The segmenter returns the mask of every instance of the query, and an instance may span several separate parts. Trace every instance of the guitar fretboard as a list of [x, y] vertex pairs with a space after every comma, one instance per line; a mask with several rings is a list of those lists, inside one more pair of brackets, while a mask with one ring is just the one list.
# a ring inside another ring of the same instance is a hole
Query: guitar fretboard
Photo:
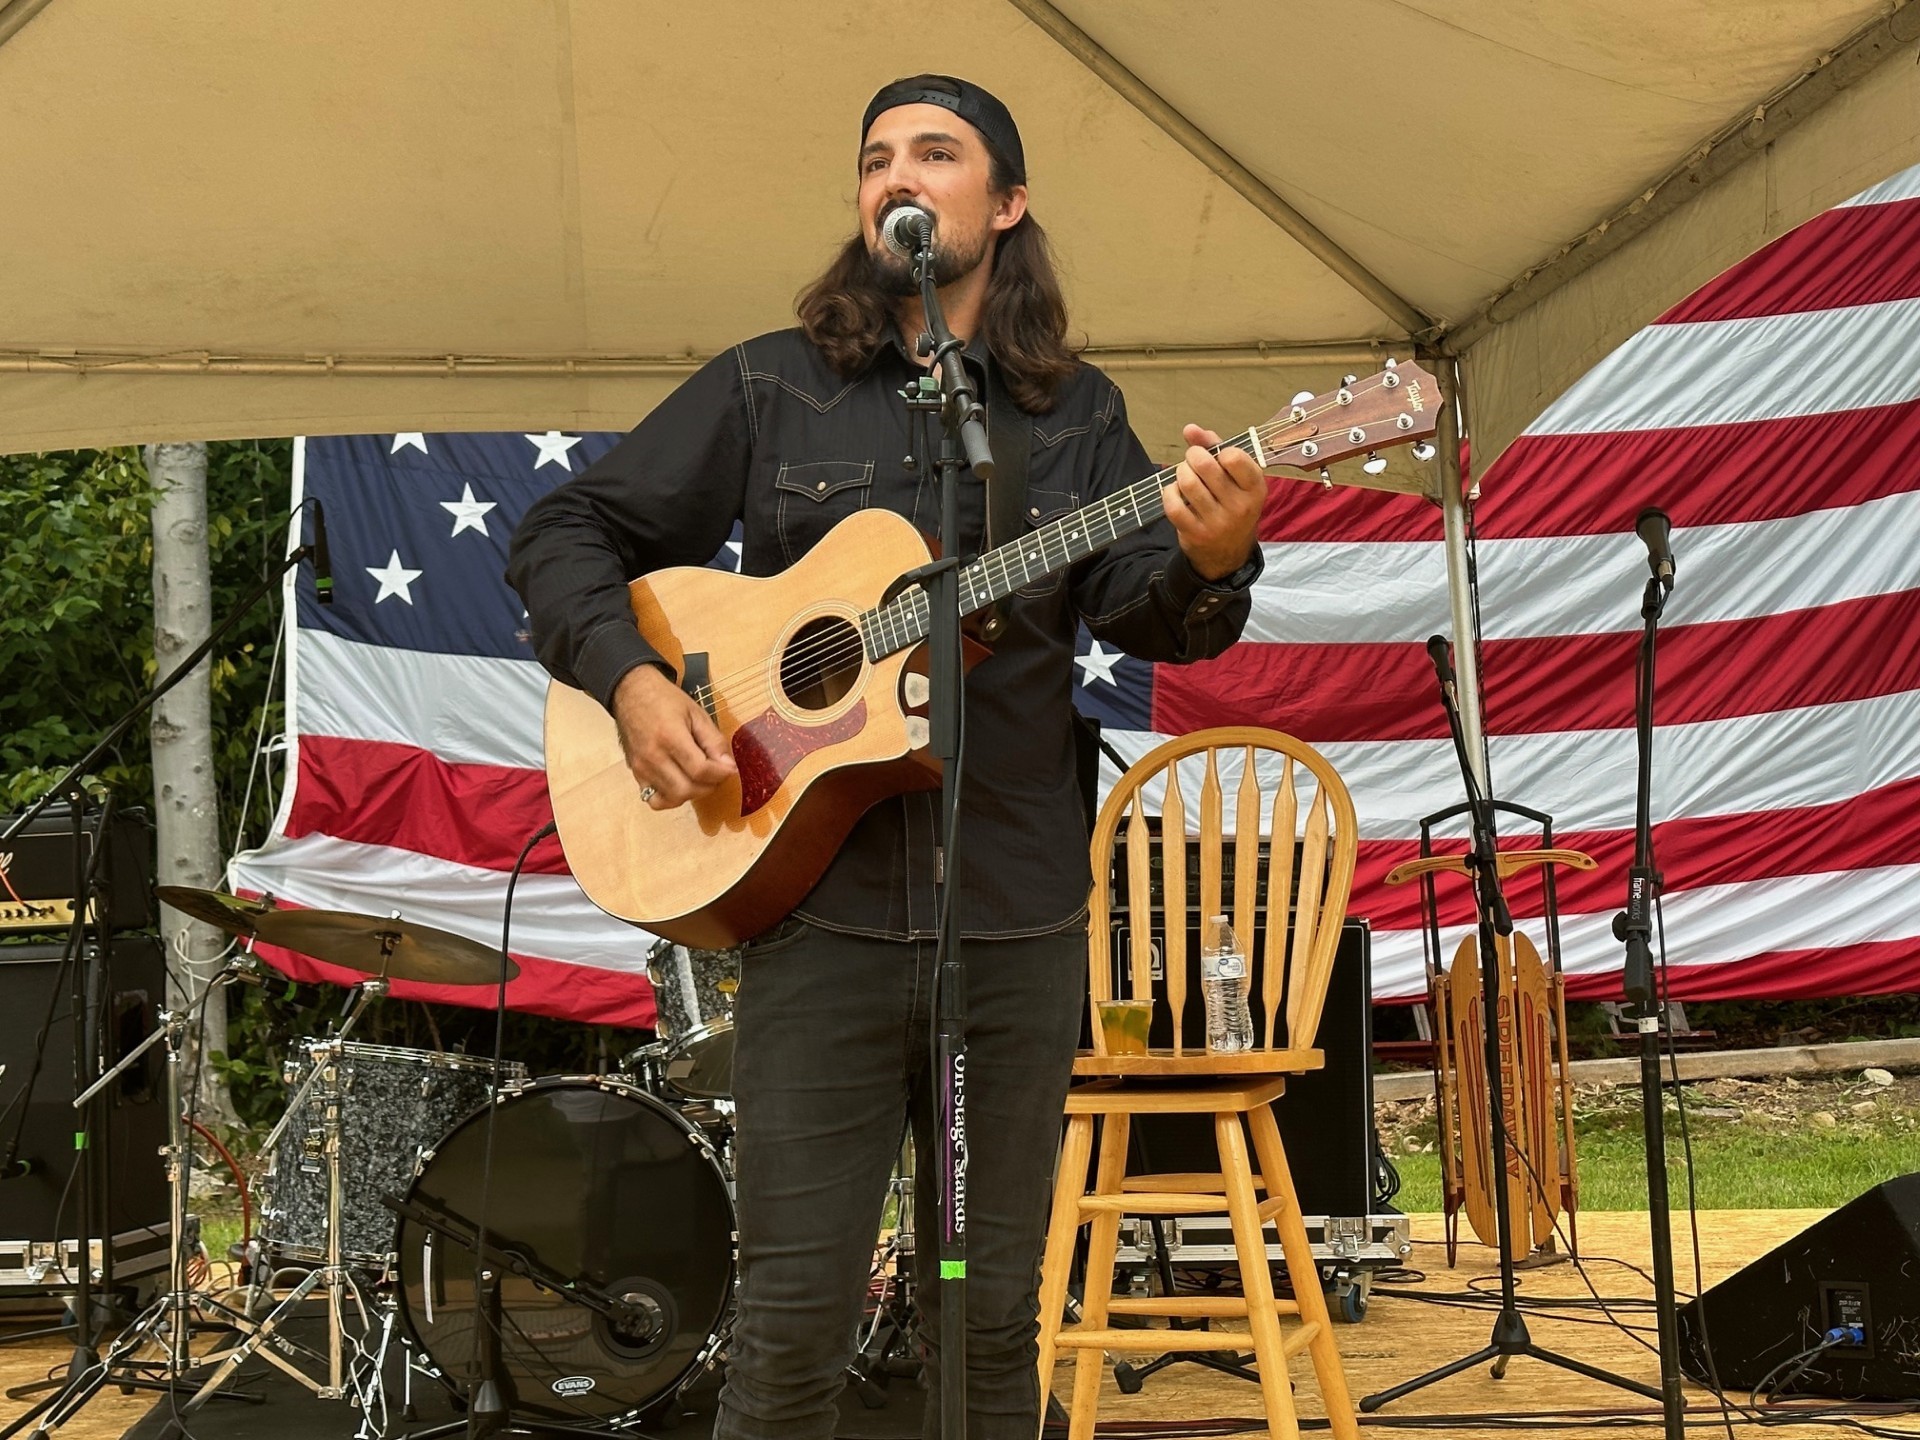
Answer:
[[[959, 571], [960, 614], [968, 616], [1100, 550], [1164, 517], [1163, 491], [1176, 477], [1177, 467], [1170, 467], [1103, 500], [1072, 513], [982, 555]], [[875, 661], [925, 640], [930, 631], [930, 602], [927, 593], [916, 584], [889, 602], [861, 615], [860, 624], [868, 660]], [[1225, 440], [1216, 449], [1249, 443], [1248, 435]]]

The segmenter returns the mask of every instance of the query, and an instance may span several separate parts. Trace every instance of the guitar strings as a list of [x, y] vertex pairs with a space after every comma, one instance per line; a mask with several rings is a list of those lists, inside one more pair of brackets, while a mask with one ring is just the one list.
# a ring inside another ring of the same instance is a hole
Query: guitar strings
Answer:
[[[736, 707], [743, 701], [751, 703], [773, 695], [772, 670], [795, 673], [801, 684], [822, 682], [837, 669], [855, 668], [865, 655], [870, 622], [885, 611], [907, 604], [914, 625], [922, 623], [930, 601], [924, 589], [917, 585], [883, 605], [875, 607], [826, 636], [811, 641], [781, 656], [775, 656], [694, 687], [693, 697], [709, 708], [723, 697]], [[1307, 436], [1282, 444], [1276, 443], [1282, 431], [1292, 429], [1343, 407], [1337, 399], [1318, 408], [1259, 425], [1208, 448], [1213, 455], [1253, 438], [1262, 453], [1286, 450], [1304, 442]], [[1150, 479], [1160, 493], [1178, 477], [1178, 463], [1135, 483], [1119, 494], [1143, 488]], [[1348, 392], [1356, 398], [1383, 387], [1385, 375], [1377, 375]], [[1006, 546], [1001, 546], [972, 562], [977, 566]]]
[[[757, 701], [763, 696], [770, 699], [774, 689], [769, 672], [776, 658], [783, 674], [798, 670], [800, 683], [820, 683], [836, 669], [855, 668], [864, 657], [871, 620], [885, 610], [908, 604], [913, 624], [923, 622], [929, 603], [925, 590], [916, 586], [882, 607], [876, 607], [828, 635], [788, 652], [694, 688], [694, 696], [704, 704], [711, 704], [724, 695], [730, 702]], [[1214, 455], [1259, 433], [1259, 450], [1284, 450], [1304, 442], [1300, 440], [1275, 445], [1280, 433], [1339, 408], [1338, 400], [1302, 415], [1253, 427], [1243, 435], [1230, 437], [1209, 448]], [[1160, 493], [1177, 477], [1177, 464], [1148, 477]], [[1375, 376], [1374, 384], [1355, 387], [1351, 393], [1356, 396], [1382, 387], [1384, 376]], [[755, 681], [751, 690], [741, 689], [741, 682]], [[1136, 482], [1128, 491], [1144, 488], [1144, 482]], [[978, 565], [996, 551], [973, 562]]]
[[[855, 668], [864, 655], [873, 620], [889, 609], [896, 610], [904, 603], [915, 626], [924, 621], [929, 601], [925, 591], [917, 585], [884, 606], [874, 608], [830, 634], [786, 653], [779, 667], [783, 673], [797, 672], [801, 683], [819, 683], [836, 669]], [[743, 669], [696, 688], [693, 694], [707, 704], [724, 695], [730, 700], [769, 698], [773, 689], [768, 672], [773, 656], [754, 667]], [[1275, 444], [1281, 432], [1337, 408], [1338, 401], [1314, 411], [1252, 428], [1246, 434], [1222, 440], [1209, 450], [1214, 454], [1259, 434], [1259, 450], [1285, 450], [1303, 441]], [[1158, 494], [1178, 476], [1177, 464], [1148, 477]], [[740, 681], [758, 680], [751, 692], [739, 690]], [[1120, 495], [1144, 489], [1144, 482], [1136, 482]], [[990, 559], [997, 550], [973, 562], [977, 566]], [[1356, 387], [1355, 395], [1380, 386]]]

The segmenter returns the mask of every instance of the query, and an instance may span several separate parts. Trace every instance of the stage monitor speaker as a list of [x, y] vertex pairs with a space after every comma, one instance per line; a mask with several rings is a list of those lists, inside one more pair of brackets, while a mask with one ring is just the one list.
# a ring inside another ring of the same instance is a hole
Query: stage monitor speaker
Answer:
[[[1920, 1371], [1913, 1364], [1920, 1304], [1920, 1172], [1878, 1185], [1685, 1305], [1679, 1313], [1683, 1369], [1697, 1380], [1742, 1393], [1763, 1384], [1780, 1387], [1780, 1393], [1896, 1400], [1920, 1399]], [[1835, 1344], [1801, 1364], [1792, 1358], [1821, 1344], [1830, 1331], [1858, 1326], [1862, 1340]]]
[[[71, 979], [61, 974], [61, 943], [0, 944], [0, 1159], [19, 1128], [21, 1141], [16, 1158], [27, 1172], [0, 1180], [0, 1289], [58, 1286], [64, 1279], [77, 1229], [71, 1180], [77, 1151]], [[157, 1252], [163, 1265], [169, 1201], [161, 1150], [167, 1142], [163, 1051], [155, 1047], [104, 1092], [99, 1103], [97, 1210], [92, 1228], [95, 1241], [113, 1235], [116, 1281]], [[110, 1067], [153, 1030], [164, 995], [165, 971], [162, 943], [149, 935], [116, 936], [103, 965], [93, 944], [84, 948], [99, 982], [104, 1061]], [[37, 1078], [27, 1095], [37, 1037], [51, 1005], [52, 1019]]]

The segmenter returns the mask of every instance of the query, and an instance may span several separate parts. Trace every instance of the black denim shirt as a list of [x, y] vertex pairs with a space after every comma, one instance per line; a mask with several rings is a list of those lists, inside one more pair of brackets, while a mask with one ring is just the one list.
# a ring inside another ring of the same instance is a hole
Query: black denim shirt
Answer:
[[[896, 341], [852, 380], [838, 376], [800, 330], [783, 330], [748, 341], [704, 365], [599, 462], [531, 507], [514, 537], [507, 578], [526, 602], [537, 655], [553, 674], [609, 703], [618, 681], [634, 666], [659, 660], [634, 626], [625, 585], [640, 573], [709, 561], [742, 521], [741, 573], [757, 577], [784, 571], [854, 510], [883, 505], [937, 534], [940, 500], [930, 456], [909, 471], [910, 419], [898, 390], [921, 371]], [[1082, 918], [1089, 888], [1088, 821], [1079, 798], [1070, 717], [1077, 624], [1138, 658], [1176, 663], [1214, 656], [1240, 636], [1260, 555], [1222, 582], [1203, 582], [1178, 549], [1171, 527], [1161, 521], [1002, 602], [1006, 630], [968, 677], [958, 874], [964, 934], [981, 937], [1047, 933]], [[896, 938], [932, 937], [938, 794], [915, 793], [876, 804], [795, 914], [828, 928]], [[1121, 392], [1103, 373], [1083, 363], [1065, 383], [1054, 411], [1034, 418], [1025, 520], [1036, 527], [1141, 480], [1156, 470], [1128, 426]], [[962, 475], [962, 550], [969, 558], [983, 548], [985, 488]], [[985, 354], [976, 343], [967, 353], [980, 384]]]

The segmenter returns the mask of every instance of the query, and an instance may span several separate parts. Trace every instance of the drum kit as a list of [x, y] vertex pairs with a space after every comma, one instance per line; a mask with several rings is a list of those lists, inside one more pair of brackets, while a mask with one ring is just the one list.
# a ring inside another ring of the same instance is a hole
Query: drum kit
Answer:
[[[347, 1400], [361, 1409], [360, 1437], [384, 1436], [411, 1408], [415, 1372], [440, 1380], [461, 1403], [482, 1376], [511, 1398], [513, 1415], [547, 1427], [619, 1432], [665, 1412], [724, 1355], [732, 1306], [735, 1234], [731, 1174], [732, 997], [738, 981], [738, 951], [704, 952], [660, 942], [648, 956], [659, 1012], [655, 1041], [623, 1058], [616, 1074], [531, 1077], [524, 1066], [491, 1058], [366, 1043], [350, 1038], [367, 1008], [395, 978], [467, 985], [500, 984], [508, 958], [468, 939], [399, 918], [287, 909], [211, 891], [165, 886], [160, 899], [244, 942], [215, 985], [250, 978], [255, 943], [286, 947], [364, 975], [334, 1033], [300, 1041], [285, 1068], [292, 1099], [266, 1142], [265, 1203], [241, 1303], [190, 1287], [183, 1245], [177, 1244], [167, 1290], [117, 1341], [101, 1372], [156, 1366], [184, 1391], [183, 1414], [211, 1399], [251, 1355], [279, 1367], [322, 1398]], [[190, 1014], [164, 1013], [152, 1043], [165, 1042], [175, 1128], [166, 1151], [177, 1241], [185, 1222], [188, 1165], [178, 1076]], [[389, 1354], [396, 1338], [404, 1355], [404, 1406], [389, 1407]], [[325, 1347], [288, 1322], [325, 1299]], [[194, 1355], [194, 1330], [232, 1331], [227, 1347]]]

